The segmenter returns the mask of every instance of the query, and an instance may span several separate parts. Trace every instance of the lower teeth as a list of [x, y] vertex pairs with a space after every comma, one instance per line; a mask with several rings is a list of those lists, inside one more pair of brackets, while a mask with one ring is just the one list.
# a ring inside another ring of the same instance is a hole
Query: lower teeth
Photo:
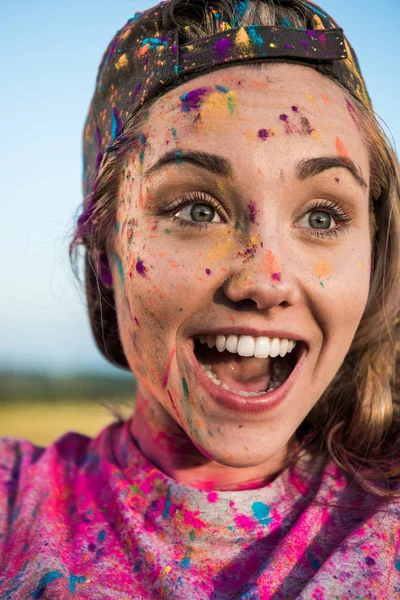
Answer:
[[284, 377], [279, 378], [279, 374], [274, 376], [271, 380], [268, 388], [266, 391], [256, 392], [249, 392], [243, 391], [233, 392], [225, 383], [221, 384], [221, 381], [217, 379], [214, 373], [213, 373], [211, 365], [199, 363], [201, 367], [207, 376], [209, 378], [217, 385], [227, 390], [237, 394], [244, 397], [254, 397], [263, 395], [278, 388], [284, 381]]

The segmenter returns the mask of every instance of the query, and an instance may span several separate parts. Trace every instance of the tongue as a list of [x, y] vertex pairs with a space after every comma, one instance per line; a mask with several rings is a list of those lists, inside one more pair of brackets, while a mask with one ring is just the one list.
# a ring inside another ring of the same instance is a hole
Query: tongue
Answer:
[[272, 358], [267, 358], [263, 359], [254, 357], [243, 357], [225, 351], [217, 354], [210, 352], [209, 363], [218, 380], [227, 385], [231, 391], [236, 392], [240, 391], [253, 392], [262, 392], [268, 389], [271, 378]]

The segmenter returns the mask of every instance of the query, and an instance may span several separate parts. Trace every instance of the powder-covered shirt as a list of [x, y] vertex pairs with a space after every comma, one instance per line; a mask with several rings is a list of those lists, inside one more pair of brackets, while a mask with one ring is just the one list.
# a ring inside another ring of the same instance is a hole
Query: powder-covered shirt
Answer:
[[108, 425], [94, 439], [69, 431], [44, 449], [27, 441], [11, 437], [0, 440], [0, 598], [10, 600], [35, 599], [64, 600], [68, 599], [125, 600], [158, 599], [201, 600], [205, 599], [280, 600], [300, 599], [315, 600], [393, 600], [400, 597], [400, 501], [382, 502], [360, 489], [330, 460], [309, 462], [298, 471], [288, 467], [270, 483], [260, 489], [236, 491], [205, 491], [181, 484], [163, 473], [142, 454], [132, 439], [127, 422]]

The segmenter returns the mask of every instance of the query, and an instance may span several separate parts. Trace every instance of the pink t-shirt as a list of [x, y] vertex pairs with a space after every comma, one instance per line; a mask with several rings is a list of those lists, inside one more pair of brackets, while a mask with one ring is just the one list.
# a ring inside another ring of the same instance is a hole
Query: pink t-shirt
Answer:
[[110, 424], [94, 439], [72, 432], [66, 433], [45, 449], [16, 438], [0, 439], [0, 598], [9, 600], [36, 599], [62, 600], [66, 599], [117, 600], [162, 599], [197, 600], [203, 599], [280, 600], [300, 599], [327, 600], [376, 600], [400, 598], [400, 502], [380, 503], [367, 493], [358, 489], [332, 462], [304, 461], [302, 474], [287, 469], [262, 489], [231, 492], [207, 492], [177, 483], [158, 469], [140, 452], [130, 435], [128, 422]]

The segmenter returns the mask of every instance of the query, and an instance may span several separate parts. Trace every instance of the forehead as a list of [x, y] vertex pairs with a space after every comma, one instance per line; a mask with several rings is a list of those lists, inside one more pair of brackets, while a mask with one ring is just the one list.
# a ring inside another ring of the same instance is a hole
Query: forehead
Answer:
[[263, 169], [287, 166], [307, 156], [332, 155], [337, 154], [350, 157], [368, 178], [369, 160], [351, 97], [337, 84], [311, 67], [288, 64], [263, 64], [255, 68], [249, 65], [236, 65], [219, 69], [193, 79], [163, 95], [152, 105], [143, 131], [146, 137], [146, 162], [158, 157], [168, 150], [184, 148], [216, 153], [229, 157], [235, 163], [235, 169], [247, 168], [256, 164]]
[[[203, 134], [211, 133], [224, 125], [225, 118], [230, 117], [229, 121], [244, 120], [256, 112], [269, 117], [281, 109], [295, 106], [324, 121], [326, 125], [344, 122], [348, 125], [352, 120], [348, 105], [349, 99], [343, 89], [333, 81], [319, 73], [313, 68], [300, 65], [263, 63], [256, 66], [250, 65], [236, 65], [219, 69], [197, 77], [174, 89], [157, 99], [149, 111], [148, 129], [154, 133], [161, 132], [164, 126], [169, 126], [173, 123], [185, 126], [189, 132], [202, 130]], [[198, 126], [202, 120], [203, 129]]]

